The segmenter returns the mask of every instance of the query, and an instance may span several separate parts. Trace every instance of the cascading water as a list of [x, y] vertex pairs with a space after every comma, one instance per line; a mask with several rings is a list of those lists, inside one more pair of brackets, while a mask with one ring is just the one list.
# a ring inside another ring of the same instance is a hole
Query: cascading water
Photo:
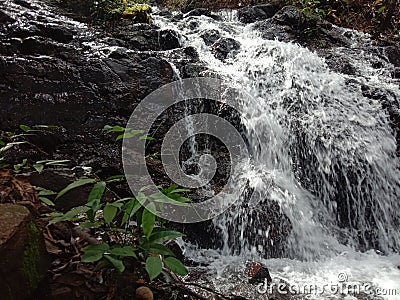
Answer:
[[[236, 20], [234, 13], [220, 12], [221, 22], [205, 16], [188, 17], [174, 23], [159, 16], [155, 21], [163, 28], [169, 27], [182, 33], [183, 45], [195, 47], [208, 68], [231, 83], [233, 87], [241, 91], [242, 122], [248, 133], [246, 137], [253, 153], [252, 162], [243, 167], [242, 175], [249, 183], [250, 187], [259, 197], [244, 208], [240, 203], [212, 221], [222, 232], [223, 249], [218, 251], [199, 249], [186, 245], [186, 254], [197, 260], [205, 259], [218, 273], [216, 285], [222, 290], [232, 291], [235, 283], [231, 276], [232, 262], [238, 266], [247, 259], [262, 259], [273, 241], [271, 227], [261, 225], [268, 221], [254, 211], [272, 208], [263, 206], [263, 201], [268, 198], [290, 221], [290, 228], [286, 228], [289, 235], [281, 258], [264, 260], [272, 272], [298, 284], [309, 282], [317, 284], [336, 281], [338, 273], [345, 272], [351, 280], [389, 289], [398, 289], [397, 294], [389, 299], [399, 299], [400, 289], [400, 258], [396, 253], [400, 248], [400, 183], [399, 160], [396, 155], [396, 141], [387, 113], [380, 102], [364, 96], [363, 89], [385, 89], [400, 100], [400, 88], [389, 76], [390, 65], [383, 59], [372, 56], [357, 49], [357, 45], [369, 42], [366, 36], [352, 31], [355, 47], [348, 49], [337, 48], [336, 52], [345, 54], [356, 70], [355, 75], [344, 75], [330, 70], [322, 57], [296, 44], [263, 39], [254, 25], [244, 25]], [[217, 30], [223, 38], [232, 38], [240, 43], [240, 48], [223, 60], [217, 59], [199, 34]], [[385, 67], [373, 68], [373, 60], [378, 60]], [[378, 255], [373, 249], [378, 250], [386, 255]], [[209, 255], [217, 256], [213, 262]]]

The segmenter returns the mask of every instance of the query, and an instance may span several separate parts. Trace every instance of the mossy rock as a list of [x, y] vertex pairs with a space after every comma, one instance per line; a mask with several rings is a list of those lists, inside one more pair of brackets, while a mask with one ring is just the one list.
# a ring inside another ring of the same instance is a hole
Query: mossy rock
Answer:
[[49, 265], [49, 260], [46, 252], [42, 235], [34, 222], [28, 209], [22, 206], [10, 204], [0, 204], [0, 267], [0, 291], [1, 299], [6, 300], [19, 300], [28, 299], [36, 289], [40, 281], [46, 272]]

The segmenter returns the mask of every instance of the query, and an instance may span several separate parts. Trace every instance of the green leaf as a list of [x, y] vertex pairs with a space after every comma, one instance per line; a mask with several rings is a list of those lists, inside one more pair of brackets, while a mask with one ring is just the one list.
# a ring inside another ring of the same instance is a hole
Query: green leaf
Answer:
[[141, 208], [141, 204], [134, 198], [133, 198], [125, 205], [124, 210], [125, 212], [123, 217], [122, 220], [122, 225], [126, 223], [130, 217], [131, 217]]
[[126, 176], [124, 175], [116, 175], [109, 177], [105, 180], [107, 183], [116, 182], [122, 181]]
[[115, 258], [109, 255], [104, 255], [105, 258], [121, 273], [125, 270], [125, 267], [123, 262], [122, 261], [122, 260]]
[[94, 251], [87, 251], [82, 255], [81, 260], [82, 262], [89, 263], [98, 261], [103, 257], [103, 253]]
[[118, 208], [112, 205], [108, 204], [107, 203], [103, 211], [103, 216], [106, 223], [110, 224], [113, 220], [117, 213], [118, 209]]
[[174, 273], [179, 275], [184, 276], [188, 274], [188, 271], [181, 261], [173, 257], [166, 257], [164, 261], [166, 266]]
[[181, 233], [176, 231], [168, 230], [163, 230], [161, 231], [153, 232], [149, 238], [148, 238], [150, 242], [157, 243], [159, 243], [167, 241], [176, 239], [176, 238], [184, 236], [185, 235]]
[[125, 267], [122, 261], [118, 259], [111, 257], [113, 256], [108, 255], [104, 255], [104, 257], [118, 270], [121, 274], [125, 269]]
[[110, 250], [109, 253], [116, 256], [128, 257], [132, 257], [137, 258], [137, 256], [135, 252], [135, 249], [131, 246], [127, 246], [123, 247], [116, 247]]
[[141, 246], [147, 251], [154, 254], [166, 255], [171, 256], [175, 256], [175, 255], [169, 248], [164, 245], [156, 243], [145, 243], [145, 244]]
[[139, 137], [139, 140], [144, 140], [151, 141], [155, 140], [153, 137], [145, 135], [143, 135]]
[[59, 128], [59, 126], [53, 125], [33, 125], [32, 127], [36, 128], [49, 129], [55, 129]]
[[21, 127], [19, 128], [25, 132], [29, 132], [31, 129], [29, 126], [25, 125], [21, 125], [18, 127]]
[[101, 209], [102, 206], [101, 201], [100, 199], [95, 199], [90, 203], [85, 206], [89, 208], [89, 209], [87, 212], [87, 216], [90, 221], [93, 222], [94, 222], [95, 216], [96, 216], [96, 212]]
[[101, 243], [99, 244], [89, 245], [83, 248], [82, 250], [85, 251], [100, 251], [104, 252], [108, 251], [110, 247], [109, 246], [107, 243]]
[[101, 243], [103, 244], [90, 245], [82, 249], [84, 253], [81, 258], [81, 261], [86, 263], [95, 262], [99, 260], [103, 257], [103, 254], [109, 250], [109, 245], [105, 243]]
[[93, 187], [88, 197], [87, 203], [89, 204], [95, 200], [96, 199], [101, 199], [105, 190], [106, 186], [106, 183], [103, 181], [99, 182], [97, 182]]
[[124, 139], [131, 138], [139, 134], [141, 134], [145, 131], [143, 130], [139, 130], [127, 129], [124, 133], [119, 135], [116, 139], [116, 141], [117, 141], [124, 138]]
[[382, 14], [385, 10], [386, 8], [387, 7], [383, 6], [381, 7], [377, 10], [378, 14]]
[[70, 160], [43, 160], [35, 162], [38, 164], [53, 165], [66, 165], [64, 164], [70, 162]]
[[78, 215], [86, 213], [89, 209], [88, 207], [80, 206], [78, 207], [72, 208], [72, 209], [64, 214], [59, 215], [55, 215], [55, 216], [51, 221], [50, 219], [49, 225], [59, 222], [64, 221], [71, 221], [75, 219]]
[[53, 191], [40, 187], [36, 187], [34, 188], [38, 191], [38, 195], [41, 196], [43, 196], [56, 195], [57, 193]]
[[159, 256], [149, 256], [146, 260], [146, 264], [145, 266], [146, 270], [149, 275], [151, 281], [157, 277], [162, 271], [162, 262]]
[[12, 143], [7, 143], [4, 147], [0, 148], [0, 153], [5, 151], [11, 148], [16, 145], [23, 144], [27, 143], [25, 142], [10, 142]]
[[105, 125], [103, 129], [103, 131], [106, 131], [107, 133], [116, 132], [124, 132], [125, 130], [125, 128], [120, 126], [115, 126]]
[[143, 210], [142, 219], [142, 226], [144, 234], [147, 237], [145, 238], [149, 238], [153, 230], [155, 221], [155, 215], [150, 211], [146, 209]]
[[35, 163], [37, 164], [33, 164], [32, 166], [39, 174], [43, 171], [44, 167], [44, 165], [42, 164]]
[[53, 202], [49, 199], [45, 197], [40, 197], [39, 195], [39, 199], [44, 203], [49, 206], [55, 206], [54, 202]]
[[96, 181], [96, 180], [92, 178], [81, 178], [77, 180], [70, 184], [65, 188], [59, 192], [56, 198], [57, 199], [59, 198], [71, 190], [84, 185], [97, 182]]

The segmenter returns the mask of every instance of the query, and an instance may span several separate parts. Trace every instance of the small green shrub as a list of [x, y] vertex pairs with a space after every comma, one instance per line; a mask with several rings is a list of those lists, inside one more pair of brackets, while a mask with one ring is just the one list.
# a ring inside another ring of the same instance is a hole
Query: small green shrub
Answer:
[[[43, 189], [38, 188], [39, 196], [44, 202], [53, 203], [47, 196], [53, 196], [56, 200], [75, 188], [87, 185], [93, 185], [88, 197], [86, 205], [73, 208], [65, 213], [56, 212], [50, 215], [53, 217], [49, 224], [65, 221], [75, 221], [83, 228], [90, 229], [101, 237], [102, 243], [83, 248], [82, 262], [92, 263], [98, 261], [100, 267], [110, 266], [121, 272], [125, 271], [124, 259], [128, 257], [145, 263], [145, 268], [151, 280], [155, 279], [165, 267], [174, 273], [180, 275], [186, 275], [188, 271], [182, 263], [174, 257], [175, 255], [165, 244], [172, 241], [184, 234], [164, 227], [166, 221], [154, 214], [155, 206], [152, 201], [165, 202], [165, 195], [169, 201], [184, 205], [192, 200], [183, 195], [187, 190], [175, 185], [165, 188], [160, 187], [158, 192], [148, 195], [143, 194], [147, 187], [135, 197], [122, 198], [112, 202], [106, 202], [102, 200], [108, 184], [126, 179], [124, 175], [117, 175], [108, 178], [104, 181], [93, 178], [81, 178], [73, 182], [57, 193]], [[107, 125], [102, 129], [107, 133], [117, 133], [117, 140], [126, 138], [139, 137], [139, 139], [151, 140], [153, 139], [143, 134], [144, 130], [132, 130], [119, 126], [111, 126]]]
[[150, 11], [151, 13], [151, 8], [148, 4], [148, 0], [94, 0], [96, 1], [90, 0], [93, 1], [91, 5], [92, 15], [93, 20], [98, 23], [103, 24], [106, 22], [115, 20], [121, 18], [132, 18], [136, 19], [140, 22], [149, 23], [151, 22]]
[[[166, 222], [152, 213], [150, 208], [151, 202], [146, 206], [142, 204], [152, 197], [159, 198], [157, 194], [151, 195], [147, 198], [143, 193], [140, 201], [133, 197], [125, 198], [112, 202], [105, 203], [101, 201], [108, 183], [122, 180], [123, 176], [113, 176], [104, 181], [99, 181], [92, 178], [80, 178], [56, 194], [56, 200], [74, 188], [89, 184], [94, 184], [85, 206], [76, 207], [65, 213], [58, 212], [51, 214], [53, 218], [48, 224], [52, 224], [63, 221], [71, 221], [78, 222], [81, 227], [95, 230], [101, 237], [103, 242], [99, 244], [86, 246], [83, 250], [82, 262], [100, 262], [99, 267], [111, 266], [122, 273], [125, 268], [123, 258], [130, 257], [145, 262], [145, 267], [151, 280], [157, 277], [162, 271], [164, 266], [179, 275], [187, 275], [187, 270], [181, 262], [175, 258], [173, 252], [164, 244], [184, 235], [182, 233], [160, 226]], [[180, 202], [187, 202], [191, 200], [181, 195], [186, 189], [179, 189], [176, 184], [168, 188], [162, 189], [158, 192]], [[52, 192], [45, 190], [48, 194]], [[134, 219], [136, 224], [132, 225]]]

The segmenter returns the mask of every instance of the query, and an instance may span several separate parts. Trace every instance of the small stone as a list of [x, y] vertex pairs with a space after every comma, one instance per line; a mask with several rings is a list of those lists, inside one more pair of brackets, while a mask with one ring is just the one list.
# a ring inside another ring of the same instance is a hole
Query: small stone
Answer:
[[247, 267], [245, 272], [248, 277], [250, 277], [249, 282], [250, 284], [254, 284], [263, 283], [266, 279], [268, 283], [272, 282], [272, 279], [269, 272], [268, 268], [264, 265], [258, 262], [251, 262]]
[[154, 299], [152, 291], [147, 287], [146, 286], [142, 286], [136, 289], [136, 299], [143, 300], [152, 300]]

